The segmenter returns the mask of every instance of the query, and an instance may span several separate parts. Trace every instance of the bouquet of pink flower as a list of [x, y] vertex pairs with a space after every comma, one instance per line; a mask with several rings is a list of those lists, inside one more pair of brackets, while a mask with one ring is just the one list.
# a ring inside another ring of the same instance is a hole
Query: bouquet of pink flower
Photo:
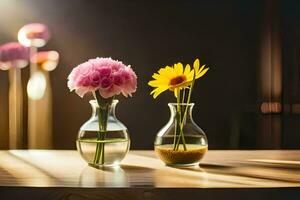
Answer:
[[110, 98], [120, 94], [121, 92], [125, 97], [129, 96], [136, 91], [137, 85], [137, 79], [136, 75], [130, 66], [125, 66], [122, 62], [114, 60], [110, 58], [98, 58], [94, 59], [90, 59], [89, 61], [85, 62], [74, 68], [68, 78], [68, 86], [71, 91], [75, 90], [75, 91], [81, 98], [88, 92], [92, 92], [94, 93], [98, 91], [102, 98]]
[[115, 96], [122, 94], [126, 97], [131, 96], [136, 91], [137, 85], [137, 77], [135, 73], [130, 66], [125, 66], [122, 62], [114, 60], [110, 58], [94, 58], [96, 59], [91, 59], [79, 65], [73, 69], [68, 78], [68, 86], [71, 91], [75, 90], [76, 93], [82, 98], [86, 93], [91, 92], [97, 102], [99, 107], [98, 114], [99, 130], [97, 136], [98, 141], [94, 158], [94, 163], [96, 166], [100, 162], [104, 165], [104, 142], [100, 142], [105, 140], [105, 133], [107, 128], [107, 124], [109, 109]]

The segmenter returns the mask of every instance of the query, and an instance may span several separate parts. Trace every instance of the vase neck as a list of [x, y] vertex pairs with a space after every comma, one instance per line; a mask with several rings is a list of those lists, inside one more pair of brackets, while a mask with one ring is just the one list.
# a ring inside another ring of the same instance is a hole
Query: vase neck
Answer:
[[192, 112], [194, 105], [194, 103], [188, 103], [190, 104], [182, 103], [178, 103], [180, 104], [174, 103], [169, 103], [168, 105], [170, 109], [171, 115], [171, 119], [177, 119], [178, 114], [183, 120], [184, 115], [186, 121], [192, 120]]
[[100, 112], [101, 113], [105, 112], [106, 109], [108, 112], [108, 116], [116, 117], [115, 116], [115, 109], [118, 102], [118, 100], [113, 100], [111, 104], [107, 104], [109, 105], [106, 107], [100, 107], [97, 102], [96, 100], [91, 100], [90, 102], [92, 109], [92, 115], [93, 119], [94, 117], [98, 118]]

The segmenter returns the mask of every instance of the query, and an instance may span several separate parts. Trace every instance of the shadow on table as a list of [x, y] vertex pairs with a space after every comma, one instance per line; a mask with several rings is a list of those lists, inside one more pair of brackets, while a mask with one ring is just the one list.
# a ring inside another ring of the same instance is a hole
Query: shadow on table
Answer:
[[194, 167], [180, 168], [183, 170], [194, 171], [198, 172], [196, 171], [202, 172], [204, 169], [208, 174], [212, 174], [225, 176], [232, 177], [230, 176], [242, 177], [252, 179], [256, 179], [276, 181], [291, 182], [300, 182], [300, 178], [299, 174], [299, 170], [294, 168], [289, 170], [290, 173], [282, 173], [281, 168], [270, 166], [251, 164], [253, 163], [247, 162], [249, 163], [240, 163], [233, 165], [224, 165], [205, 163], [201, 163], [198, 167]]
[[153, 181], [149, 180], [145, 181], [141, 179], [141, 175], [148, 174], [150, 178], [153, 176], [149, 175], [154, 173], [154, 169], [151, 168], [132, 165], [123, 165], [118, 166], [114, 167], [105, 167], [97, 168], [89, 166], [85, 167], [81, 173], [79, 179], [79, 185], [82, 187], [133, 187], [146, 186], [148, 187], [153, 186]]

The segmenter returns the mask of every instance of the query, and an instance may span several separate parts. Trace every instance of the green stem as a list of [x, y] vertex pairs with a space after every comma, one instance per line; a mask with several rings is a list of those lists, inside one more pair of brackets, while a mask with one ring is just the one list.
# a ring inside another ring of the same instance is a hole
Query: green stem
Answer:
[[192, 92], [194, 86], [195, 80], [195, 73], [193, 79], [193, 80], [191, 85], [189, 89], [188, 99], [187, 100], [184, 114], [182, 123], [181, 124], [181, 129], [182, 129], [187, 116], [188, 106], [190, 103]]
[[[194, 83], [194, 81], [193, 81], [191, 86], [190, 87], [188, 97], [185, 108], [184, 114], [181, 122], [180, 123], [180, 137], [182, 140], [183, 146], [185, 151], [187, 149], [186, 146], [185, 139], [183, 131], [183, 128], [186, 121], [187, 115], [187, 113], [191, 97], [193, 87]], [[179, 142], [178, 140], [176, 146], [175, 150], [178, 150], [179, 148]], [[183, 102], [184, 104], [184, 101]]]
[[182, 101], [180, 102], [185, 103], [185, 99], [186, 93], [185, 95], [186, 91], [186, 88], [183, 88], [183, 90]]
[[99, 130], [97, 133], [97, 143], [96, 150], [94, 158], [94, 164], [99, 164], [99, 161], [102, 166], [105, 162], [105, 136], [107, 129], [107, 124], [109, 113], [110, 106], [112, 102], [113, 98], [105, 99], [97, 92], [93, 93], [95, 98], [97, 101], [99, 107], [98, 112], [98, 118]]
[[[179, 148], [179, 144], [180, 144], [179, 142], [181, 138], [184, 150], [185, 152], [187, 149], [185, 139], [183, 131], [183, 127], [186, 119], [186, 114], [184, 114], [182, 121], [180, 123], [180, 131], [179, 140], [177, 142], [175, 150], [178, 150]], [[187, 108], [187, 105], [186, 106]]]
[[[176, 140], [175, 141], [176, 143], [175, 144], [173, 150], [176, 150], [177, 152], [179, 145], [181, 139], [182, 141], [182, 145], [183, 143], [184, 150], [186, 150], [186, 146], [184, 137], [183, 132], [183, 126], [181, 126], [182, 122], [182, 116], [181, 107], [180, 102], [181, 104], [180, 95], [180, 89], [178, 89], [177, 92], [177, 114], [176, 127], [179, 127], [179, 136], [176, 142]], [[177, 137], [177, 134], [175, 134], [175, 137]], [[176, 132], [178, 132], [177, 130]]]
[[[186, 120], [187, 115], [188, 107], [190, 103], [192, 92], [192, 91], [194, 87], [195, 81], [195, 77], [196, 75], [194, 70], [193, 79], [193, 80], [189, 89], [189, 92], [187, 100], [185, 109], [182, 121], [180, 123], [180, 137], [182, 139], [183, 147], [185, 151], [187, 150], [186, 146], [185, 139], [183, 131], [183, 127]], [[179, 139], [176, 144], [175, 146], [175, 150], [178, 150], [179, 148], [179, 140], [181, 139]], [[184, 100], [183, 101], [184, 103]]]
[[175, 130], [174, 134], [173, 149], [174, 151], [176, 148], [176, 147], [177, 141], [176, 143], [177, 139], [177, 135], [179, 132], [179, 123], [177, 123], [179, 120], [179, 116], [176, 110], [176, 113], [174, 117], [175, 123], [175, 127], [174, 132]]
[[[189, 89], [189, 92], [187, 100], [185, 109], [183, 119], [180, 126], [180, 131], [181, 131], [180, 133], [183, 141], [184, 147], [184, 148], [186, 151], [185, 140], [183, 133], [183, 127], [186, 120], [188, 108], [189, 103], [190, 104], [192, 93], [194, 87], [195, 81], [195, 79], [196, 73], [194, 68], [193, 80]], [[179, 146], [178, 144], [176, 148], [178, 151]]]
[[177, 139], [177, 135], [179, 135], [180, 131], [180, 123], [181, 119], [180, 104], [180, 89], [178, 89], [176, 90], [177, 102], [177, 108], [175, 116], [175, 128], [174, 141], [173, 150], [176, 150], [176, 146], [177, 142], [180, 138], [179, 136]]
[[182, 126], [183, 122], [183, 120], [180, 124], [180, 130], [179, 139], [178, 139], [176, 144], [175, 146], [175, 150], [178, 151], [180, 142], [181, 139], [182, 141], [182, 142], [184, 150], [185, 152], [187, 149], [185, 139], [183, 131], [183, 124]]

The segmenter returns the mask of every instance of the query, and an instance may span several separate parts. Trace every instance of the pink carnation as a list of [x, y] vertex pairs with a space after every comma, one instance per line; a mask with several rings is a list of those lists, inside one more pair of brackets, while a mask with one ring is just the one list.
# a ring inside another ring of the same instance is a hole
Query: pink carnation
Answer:
[[16, 42], [10, 42], [12, 43], [7, 43], [3, 45], [0, 46], [0, 62], [6, 65], [9, 63], [10, 67], [23, 67], [27, 64], [18, 65], [13, 63], [23, 62], [21, 63], [27, 63], [27, 62], [29, 58], [29, 49], [26, 47]]
[[125, 66], [122, 62], [113, 60], [110, 58], [95, 58], [97, 59], [92, 59], [79, 65], [73, 69], [68, 78], [68, 86], [71, 91], [75, 90], [78, 95], [82, 97], [88, 92], [92, 92], [99, 91], [100, 95], [104, 98], [109, 98], [122, 93], [125, 97], [130, 96], [136, 91], [137, 85], [137, 77], [133, 70], [132, 70], [130, 66]]

